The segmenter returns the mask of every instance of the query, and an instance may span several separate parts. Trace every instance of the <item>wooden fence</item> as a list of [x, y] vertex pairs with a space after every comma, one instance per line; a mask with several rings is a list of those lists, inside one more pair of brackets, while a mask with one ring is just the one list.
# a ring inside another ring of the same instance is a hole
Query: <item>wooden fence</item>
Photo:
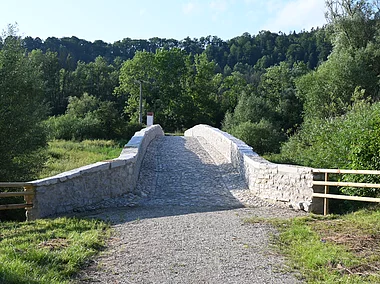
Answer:
[[318, 186], [324, 186], [324, 193], [318, 193], [314, 192], [312, 197], [320, 198], [324, 198], [323, 208], [323, 212], [326, 216], [329, 212], [328, 205], [328, 199], [336, 199], [358, 201], [371, 202], [375, 202], [380, 203], [380, 198], [366, 197], [353, 196], [343, 195], [329, 194], [329, 186], [342, 186], [362, 188], [380, 188], [380, 184], [363, 183], [345, 182], [339, 182], [329, 181], [329, 174], [351, 174], [374, 175], [380, 175], [380, 171], [370, 170], [350, 170], [328, 169], [313, 169], [313, 173], [319, 173], [324, 174], [324, 181], [313, 180], [313, 185]]
[[15, 197], [20, 196], [24, 196], [25, 203], [17, 204], [6, 204], [0, 205], [0, 210], [18, 209], [23, 208], [27, 209], [33, 207], [34, 187], [34, 186], [28, 183], [20, 182], [0, 182], [0, 188], [24, 188], [24, 191], [20, 192], [0, 192], [0, 198]]

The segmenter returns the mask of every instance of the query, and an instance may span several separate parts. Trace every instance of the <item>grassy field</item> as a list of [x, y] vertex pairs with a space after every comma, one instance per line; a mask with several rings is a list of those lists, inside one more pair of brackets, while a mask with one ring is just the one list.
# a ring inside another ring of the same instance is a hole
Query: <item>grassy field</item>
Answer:
[[268, 222], [276, 226], [279, 230], [279, 235], [274, 238], [275, 247], [286, 256], [292, 269], [301, 272], [303, 279], [308, 283], [380, 283], [380, 208], [369, 210], [361, 210], [351, 214], [323, 216], [311, 215], [286, 221], [273, 219], [262, 219], [254, 218], [244, 220], [248, 223]]
[[122, 147], [114, 141], [106, 140], [85, 140], [81, 142], [58, 140], [50, 141], [47, 151], [48, 159], [42, 172], [39, 178], [43, 178], [51, 176], [89, 164], [118, 157], [122, 150]]
[[44, 283], [48, 284], [59, 283], [69, 283], [71, 277], [77, 273], [81, 267], [92, 256], [104, 247], [104, 241], [109, 235], [110, 230], [108, 225], [100, 221], [71, 218], [58, 218], [53, 220], [48, 219], [29, 222], [0, 222], [0, 283], [19, 284], [24, 284]]

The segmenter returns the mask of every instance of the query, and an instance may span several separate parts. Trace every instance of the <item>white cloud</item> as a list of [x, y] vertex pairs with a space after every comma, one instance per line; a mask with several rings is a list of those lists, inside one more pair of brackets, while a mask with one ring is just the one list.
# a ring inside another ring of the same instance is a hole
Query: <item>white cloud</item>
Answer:
[[227, 10], [228, 4], [225, 0], [220, 0], [218, 1], [212, 1], [210, 4], [210, 8], [216, 12], [221, 13], [219, 12], [223, 12]]
[[268, 12], [275, 15], [269, 18], [262, 28], [262, 29], [271, 31], [276, 32], [280, 31], [285, 32], [289, 32], [294, 30], [298, 32], [302, 29], [309, 30], [313, 27], [322, 26], [326, 23], [324, 16], [324, 0], [294, 0], [286, 3], [280, 6], [278, 1], [274, 0], [269, 2], [267, 6]]
[[183, 13], [188, 15], [190, 14], [197, 13], [200, 9], [199, 3], [195, 2], [189, 2], [185, 4], [183, 4], [182, 9], [183, 9]]

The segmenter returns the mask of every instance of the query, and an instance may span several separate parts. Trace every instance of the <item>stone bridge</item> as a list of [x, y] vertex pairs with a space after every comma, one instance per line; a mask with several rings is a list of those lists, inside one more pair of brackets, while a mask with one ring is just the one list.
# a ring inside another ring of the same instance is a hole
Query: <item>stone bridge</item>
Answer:
[[206, 125], [198, 125], [186, 131], [184, 136], [165, 136], [162, 129], [158, 124], [137, 132], [124, 148], [119, 157], [112, 160], [100, 162], [44, 179], [31, 182], [35, 187], [34, 207], [27, 212], [28, 220], [105, 208], [131, 206], [160, 207], [180, 206], [190, 208], [208, 208], [223, 209], [266, 205], [284, 207], [307, 211], [313, 210], [312, 187], [313, 174], [310, 168], [270, 163], [252, 151], [251, 147], [227, 133]]

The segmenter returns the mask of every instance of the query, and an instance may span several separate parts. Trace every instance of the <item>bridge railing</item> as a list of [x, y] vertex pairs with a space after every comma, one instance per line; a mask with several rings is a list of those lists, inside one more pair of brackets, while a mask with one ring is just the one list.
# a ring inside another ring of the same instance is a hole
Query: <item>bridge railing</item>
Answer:
[[312, 169], [315, 177], [319, 174], [323, 174], [325, 180], [313, 180], [313, 188], [324, 186], [324, 193], [314, 192], [313, 195], [314, 198], [323, 198], [323, 214], [326, 215], [329, 213], [329, 199], [335, 199], [356, 201], [371, 202], [375, 202], [380, 203], [380, 198], [344, 195], [330, 194], [330, 186], [339, 187], [344, 187], [367, 188], [380, 188], [380, 184], [368, 183], [344, 182], [330, 181], [330, 174], [349, 174], [372, 175], [380, 175], [380, 171], [372, 170], [352, 170], [330, 169]]
[[34, 190], [34, 186], [28, 183], [22, 182], [0, 182], [0, 188], [23, 188], [23, 191], [13, 192], [0, 192], [0, 198], [18, 197], [23, 196], [24, 198], [25, 203], [11, 204], [1, 204], [0, 206], [0, 210], [20, 209], [25, 208], [23, 209], [28, 209], [33, 207], [33, 199], [35, 194]]

